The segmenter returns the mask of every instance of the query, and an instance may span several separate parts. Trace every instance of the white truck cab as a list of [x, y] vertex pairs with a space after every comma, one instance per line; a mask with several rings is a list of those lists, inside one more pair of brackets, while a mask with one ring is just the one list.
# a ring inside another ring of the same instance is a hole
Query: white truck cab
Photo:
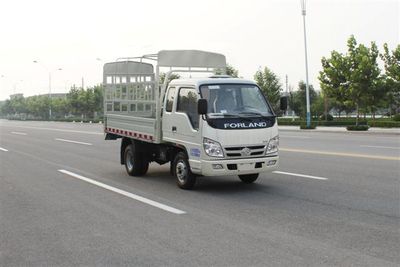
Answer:
[[[147, 171], [150, 162], [156, 162], [160, 164], [171, 162], [171, 172], [176, 178], [177, 185], [184, 189], [190, 189], [195, 185], [196, 177], [203, 176], [237, 175], [245, 183], [253, 183], [258, 177], [259, 173], [273, 171], [278, 167], [279, 161], [278, 150], [279, 140], [276, 116], [269, 103], [255, 82], [222, 75], [214, 75], [204, 78], [176, 79], [168, 83], [168, 77], [175, 72], [215, 72], [226, 67], [225, 57], [219, 54], [193, 50], [176, 50], [172, 51], [161, 51], [156, 55], [140, 57], [140, 62], [128, 60], [108, 63], [104, 66], [105, 102], [105, 127], [106, 139], [122, 139], [121, 145], [120, 162], [125, 165], [128, 175], [144, 175]], [[158, 86], [159, 66], [169, 67], [163, 86]], [[157, 61], [155, 73], [152, 64], [144, 63], [143, 58]]]

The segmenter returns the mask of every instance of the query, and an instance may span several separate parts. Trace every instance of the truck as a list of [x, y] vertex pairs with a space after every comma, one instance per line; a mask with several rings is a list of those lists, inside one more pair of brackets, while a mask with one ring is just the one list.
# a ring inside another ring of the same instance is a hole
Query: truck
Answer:
[[[157, 53], [135, 57], [119, 58], [114, 62], [106, 63], [103, 68], [104, 102], [104, 131], [106, 140], [122, 139], [119, 156], [121, 165], [125, 165], [127, 173], [132, 176], [145, 176], [151, 162], [162, 164], [170, 163], [170, 173], [175, 177], [177, 185], [183, 189], [192, 189], [198, 176], [221, 176], [236, 175], [246, 184], [253, 183], [261, 173], [275, 171], [279, 164], [279, 138], [276, 116], [268, 100], [254, 81], [226, 76], [226, 58], [223, 54], [196, 50], [162, 50]], [[170, 79], [178, 74], [186, 74], [190, 78]], [[281, 108], [286, 104], [281, 98]]]

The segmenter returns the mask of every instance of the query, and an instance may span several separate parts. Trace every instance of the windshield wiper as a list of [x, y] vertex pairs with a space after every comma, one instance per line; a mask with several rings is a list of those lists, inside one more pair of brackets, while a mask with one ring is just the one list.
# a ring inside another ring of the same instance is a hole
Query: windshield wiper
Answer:
[[240, 114], [255, 115], [256, 115], [260, 116], [264, 118], [268, 118], [275, 117], [274, 115], [264, 115], [260, 112], [240, 112]]
[[238, 118], [246, 120], [252, 120], [247, 116], [242, 116], [239, 114], [223, 113], [215, 113], [211, 115], [216, 116], [220, 116], [232, 118]]

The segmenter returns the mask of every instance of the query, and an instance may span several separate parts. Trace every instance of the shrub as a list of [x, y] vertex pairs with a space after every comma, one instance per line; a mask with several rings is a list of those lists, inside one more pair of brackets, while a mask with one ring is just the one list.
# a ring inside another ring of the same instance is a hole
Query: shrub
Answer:
[[[378, 118], [374, 121], [371, 119], [366, 120], [362, 119], [359, 120], [359, 125], [367, 125], [370, 127], [376, 127], [391, 128], [396, 127], [400, 128], [400, 121], [394, 121], [393, 118], [389, 119], [390, 118]], [[334, 121], [327, 121], [323, 120], [319, 121], [312, 121], [312, 124], [316, 124], [318, 126], [351, 126], [356, 124], [356, 118], [334, 118]], [[278, 124], [282, 126], [285, 125], [297, 126], [305, 124], [306, 121], [296, 118], [293, 122], [291, 118], [278, 118]]]
[[315, 122], [311, 122], [310, 127], [307, 127], [306, 123], [304, 122], [303, 121], [300, 125], [300, 129], [304, 129], [308, 130], [312, 129], [316, 129], [317, 124]]
[[400, 121], [377, 121], [373, 122], [371, 121], [367, 124], [371, 127], [375, 127], [390, 128], [396, 127], [399, 128], [400, 126]]
[[396, 114], [393, 116], [393, 120], [396, 121], [400, 121], [400, 114]]
[[297, 118], [294, 119], [296, 120], [292, 120], [292, 118], [278, 118], [278, 124], [281, 125], [300, 125], [300, 120]]
[[343, 126], [354, 125], [355, 123], [355, 121], [349, 120], [346, 121], [342, 120], [343, 121], [338, 121], [334, 120], [336, 121], [323, 121], [319, 122], [319, 125], [322, 126]]
[[[331, 114], [327, 114], [326, 120], [329, 121], [333, 121], [334, 119], [334, 118]], [[320, 116], [320, 120], [323, 121], [325, 121], [325, 114], [324, 114]]]
[[369, 127], [368, 125], [349, 125], [351, 126], [347, 126], [346, 129], [349, 131], [366, 131], [370, 128]]

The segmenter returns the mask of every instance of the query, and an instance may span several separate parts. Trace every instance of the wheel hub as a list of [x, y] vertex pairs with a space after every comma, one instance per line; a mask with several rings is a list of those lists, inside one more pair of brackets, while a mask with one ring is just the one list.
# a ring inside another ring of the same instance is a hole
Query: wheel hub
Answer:
[[132, 153], [130, 150], [127, 154], [126, 159], [126, 164], [128, 169], [131, 170], [132, 170], [134, 166]]
[[176, 166], [176, 175], [178, 179], [181, 183], [185, 183], [187, 174], [187, 168], [185, 163], [181, 161], [179, 161]]

